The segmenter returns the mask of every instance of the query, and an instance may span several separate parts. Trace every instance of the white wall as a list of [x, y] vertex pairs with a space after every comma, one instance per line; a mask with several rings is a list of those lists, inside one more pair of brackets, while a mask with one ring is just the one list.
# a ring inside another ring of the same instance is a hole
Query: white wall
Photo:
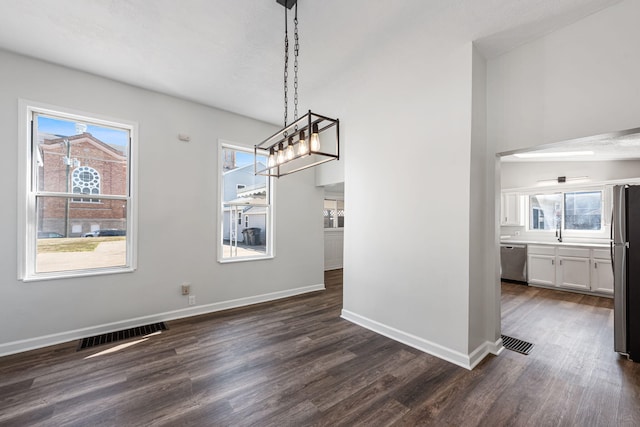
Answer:
[[336, 161], [331, 161], [321, 165], [316, 168], [316, 185], [322, 186], [344, 182], [344, 166], [346, 162], [345, 157], [346, 149], [344, 137], [344, 124], [341, 122], [340, 137], [340, 159]]
[[332, 228], [330, 229], [325, 229], [324, 234], [324, 266], [325, 270], [331, 270], [343, 268], [344, 264], [344, 228]]
[[[315, 187], [313, 170], [278, 180], [276, 188], [276, 259], [219, 265], [216, 261], [217, 142], [219, 138], [250, 146], [275, 130], [274, 126], [222, 111], [31, 59], [0, 51], [0, 127], [3, 131], [0, 165], [0, 188], [5, 203], [0, 212], [0, 284], [0, 324], [15, 326], [0, 331], [0, 354], [13, 352], [150, 320], [155, 321], [192, 314], [323, 287], [323, 265], [322, 190]], [[23, 283], [17, 279], [16, 238], [17, 216], [18, 98], [139, 122], [139, 229], [138, 270], [134, 273]], [[186, 298], [180, 295], [179, 286], [184, 281], [190, 281], [199, 306], [188, 308]], [[178, 132], [191, 135], [191, 143], [178, 142]]]
[[640, 33], [637, 18], [640, 14], [640, 1], [626, 0], [502, 56], [488, 63], [488, 91], [489, 95], [488, 124], [489, 139], [494, 141], [497, 152], [524, 148], [581, 137], [634, 128], [640, 126], [640, 50], [638, 44]]
[[[487, 121], [486, 158], [482, 160], [482, 106], [476, 102], [478, 81], [471, 87], [472, 78], [481, 74], [482, 61], [472, 58], [472, 48], [459, 41], [431, 38], [427, 27], [406, 26], [400, 36], [390, 35], [377, 49], [360, 53], [358, 69], [350, 73], [359, 76], [326, 91], [342, 106], [348, 157], [345, 166], [345, 194], [349, 210], [349, 225], [345, 230], [344, 317], [459, 364], [473, 364], [478, 351], [489, 348], [499, 334], [499, 292], [496, 261], [497, 239], [496, 211], [499, 167], [494, 158], [495, 153], [640, 126], [637, 113], [640, 109], [640, 50], [636, 48], [640, 33], [634, 17], [640, 16], [640, 2], [626, 1], [487, 62]], [[415, 212], [420, 224], [409, 233], [397, 233], [403, 216], [399, 212]], [[484, 233], [479, 230], [482, 222], [488, 227]], [[484, 260], [489, 267], [483, 268], [478, 260]]]
[[[627, 0], [613, 6], [488, 62], [488, 138], [495, 146], [495, 152], [501, 152], [635, 128], [640, 125], [640, 51], [638, 47], [640, 31], [635, 19], [640, 15], [640, 2]], [[509, 189], [536, 186], [538, 179], [552, 179], [558, 176], [577, 176], [588, 175], [592, 181], [638, 178], [638, 162], [631, 161], [614, 162], [555, 162], [529, 164], [501, 163], [502, 188]], [[502, 235], [513, 235], [517, 230], [523, 236], [524, 227], [502, 227]]]
[[473, 357], [475, 361], [484, 356], [483, 351], [495, 350], [495, 344], [500, 337], [499, 331], [500, 306], [496, 298], [499, 293], [498, 277], [499, 273], [496, 248], [497, 244], [494, 194], [493, 190], [494, 184], [495, 155], [493, 156], [492, 147], [488, 145], [486, 127], [487, 100], [486, 85], [487, 76], [485, 60], [474, 47], [472, 55], [472, 98], [470, 176], [470, 189], [469, 222], [470, 226], [469, 245], [469, 338], [468, 352], [481, 352]]
[[404, 36], [420, 45], [418, 50], [398, 49], [388, 44], [373, 52], [367, 52], [361, 79], [349, 86], [349, 98], [344, 100], [346, 112], [357, 111], [363, 114], [346, 115], [348, 147], [348, 157], [345, 169], [345, 198], [348, 202], [348, 216], [345, 231], [344, 302], [343, 316], [384, 334], [464, 366], [469, 366], [469, 331], [470, 223], [471, 105], [472, 47], [470, 43], [434, 41], [422, 33], [422, 28]]

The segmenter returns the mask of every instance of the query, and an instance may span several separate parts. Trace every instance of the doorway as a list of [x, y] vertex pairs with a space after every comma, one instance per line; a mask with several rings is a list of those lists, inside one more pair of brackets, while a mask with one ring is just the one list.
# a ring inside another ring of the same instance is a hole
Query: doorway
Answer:
[[[530, 342], [558, 343], [559, 337], [573, 337], [587, 333], [603, 338], [590, 342], [574, 343], [594, 351], [593, 344], [606, 347], [598, 350], [613, 356], [613, 279], [609, 249], [612, 204], [611, 189], [615, 184], [640, 182], [640, 128], [630, 130], [535, 147], [531, 149], [499, 154], [501, 202], [498, 224], [501, 242], [520, 243], [528, 246], [525, 284], [501, 283], [501, 330], [504, 335], [513, 335]], [[597, 315], [598, 323], [580, 320], [579, 312], [590, 307]]]
[[323, 217], [324, 237], [324, 267], [325, 271], [343, 269], [344, 245], [345, 208], [344, 191], [344, 183], [338, 183], [324, 187]]

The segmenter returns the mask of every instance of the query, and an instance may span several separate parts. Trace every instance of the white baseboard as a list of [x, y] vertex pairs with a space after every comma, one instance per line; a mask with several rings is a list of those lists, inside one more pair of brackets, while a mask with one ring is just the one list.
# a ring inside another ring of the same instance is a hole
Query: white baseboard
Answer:
[[143, 325], [221, 311], [280, 299], [311, 292], [325, 290], [324, 284], [319, 284], [259, 295], [203, 305], [199, 305], [182, 309], [124, 320], [70, 331], [0, 344], [0, 357], [26, 351], [71, 341], [82, 338], [130, 328]]
[[469, 356], [469, 369], [475, 368], [487, 355], [492, 354], [497, 356], [501, 354], [504, 349], [502, 342], [502, 338], [500, 338], [495, 342], [486, 341], [475, 349]]
[[488, 342], [484, 343], [468, 355], [445, 347], [416, 336], [359, 315], [344, 309], [343, 308], [341, 316], [344, 319], [373, 331], [387, 337], [464, 368], [471, 370], [488, 354], [498, 354], [503, 350], [501, 338], [494, 343]]

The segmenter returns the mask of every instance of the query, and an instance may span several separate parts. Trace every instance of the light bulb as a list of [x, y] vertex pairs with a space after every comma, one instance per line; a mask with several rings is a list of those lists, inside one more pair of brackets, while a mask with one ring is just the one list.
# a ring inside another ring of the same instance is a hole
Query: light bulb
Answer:
[[277, 164], [279, 165], [285, 162], [285, 156], [283, 144], [284, 143], [280, 142], [278, 147], [277, 158]]
[[310, 139], [310, 145], [311, 151], [315, 152], [319, 151], [320, 147], [320, 142], [318, 132], [318, 127], [317, 123], [314, 123], [312, 129], [312, 133]]
[[292, 160], [294, 158], [295, 154], [293, 146], [294, 146], [293, 139], [293, 137], [289, 137], [288, 141], [288, 145], [285, 152], [287, 161], [288, 160]]
[[306, 141], [305, 138], [305, 133], [306, 132], [302, 131], [300, 133], [300, 137], [298, 145], [298, 153], [300, 156], [304, 156], [308, 154], [309, 152], [308, 146]]
[[276, 158], [275, 153], [273, 148], [274, 147], [270, 148], [270, 151], [268, 159], [268, 167], [271, 168], [275, 166], [276, 166]]

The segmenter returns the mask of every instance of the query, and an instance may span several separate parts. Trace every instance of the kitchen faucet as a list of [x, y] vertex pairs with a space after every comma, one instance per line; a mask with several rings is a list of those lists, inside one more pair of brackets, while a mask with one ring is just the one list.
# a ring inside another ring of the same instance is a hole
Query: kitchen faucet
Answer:
[[558, 242], [562, 242], [562, 232], [561, 221], [556, 221], [557, 226], [556, 227], [556, 235]]

